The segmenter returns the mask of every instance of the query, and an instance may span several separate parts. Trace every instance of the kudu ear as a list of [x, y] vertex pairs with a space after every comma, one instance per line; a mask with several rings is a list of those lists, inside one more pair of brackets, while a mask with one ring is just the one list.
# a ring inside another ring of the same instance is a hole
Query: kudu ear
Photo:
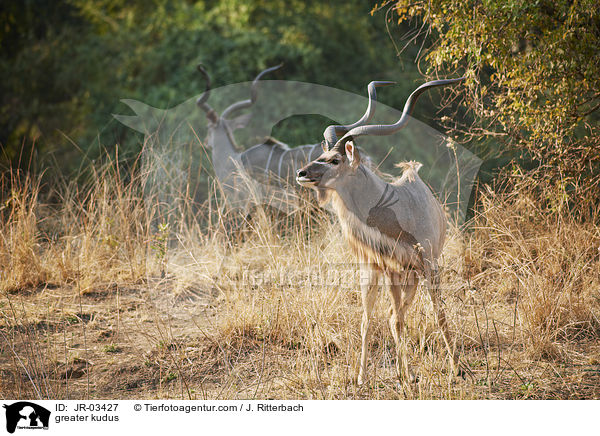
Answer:
[[329, 143], [325, 140], [321, 141], [321, 144], [320, 144], [323, 151], [324, 152], [328, 152], [330, 148], [329, 145]]
[[358, 150], [354, 143], [350, 141], [345, 144], [345, 152], [348, 159], [349, 163], [352, 168], [357, 168], [359, 163], [360, 163], [360, 158]]
[[233, 130], [241, 129], [246, 127], [250, 121], [252, 117], [252, 113], [248, 113], [237, 117], [232, 120], [231, 122], [231, 126]]

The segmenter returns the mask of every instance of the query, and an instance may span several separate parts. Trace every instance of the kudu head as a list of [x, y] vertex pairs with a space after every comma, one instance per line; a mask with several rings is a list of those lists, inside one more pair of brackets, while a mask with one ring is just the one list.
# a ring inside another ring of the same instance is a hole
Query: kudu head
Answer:
[[197, 65], [198, 71], [203, 75], [206, 81], [206, 87], [204, 92], [198, 99], [196, 103], [206, 114], [208, 122], [208, 130], [206, 142], [209, 147], [213, 147], [218, 142], [217, 135], [226, 135], [233, 145], [234, 144], [233, 133], [236, 129], [244, 128], [250, 120], [252, 114], [246, 114], [238, 115], [239, 111], [250, 107], [256, 102], [258, 94], [258, 81], [266, 74], [281, 68], [282, 64], [266, 69], [259, 73], [253, 81], [251, 87], [251, 98], [234, 103], [227, 107], [220, 116], [207, 102], [210, 95], [211, 83], [210, 77], [202, 64]]
[[[404, 127], [408, 121], [418, 97], [425, 91], [431, 88], [441, 86], [453, 84], [465, 79], [463, 77], [458, 79], [438, 80], [425, 83], [416, 89], [409, 97], [406, 103], [401, 117], [396, 123], [388, 125], [363, 125], [354, 127], [347, 131], [341, 139], [337, 140], [332, 148], [324, 147], [324, 152], [316, 159], [297, 171], [296, 181], [300, 184], [320, 191], [336, 189], [347, 180], [347, 176], [355, 174], [361, 160], [359, 152], [354, 143], [354, 139], [360, 136], [372, 135], [379, 136], [391, 135]], [[326, 137], [324, 144], [328, 142]]]

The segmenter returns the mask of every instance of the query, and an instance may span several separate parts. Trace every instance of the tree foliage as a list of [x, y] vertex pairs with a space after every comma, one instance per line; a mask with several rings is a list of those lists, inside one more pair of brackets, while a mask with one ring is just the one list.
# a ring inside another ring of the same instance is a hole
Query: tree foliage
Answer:
[[[118, 101], [124, 98], [136, 99], [159, 108], [172, 107], [203, 91], [204, 83], [194, 66], [199, 62], [205, 63], [213, 79], [213, 86], [248, 81], [261, 69], [284, 62], [284, 69], [270, 75], [268, 79], [297, 80], [332, 86], [363, 94], [365, 85], [375, 78], [397, 80], [400, 75], [414, 77], [418, 74], [414, 65], [402, 73], [391, 43], [382, 28], [382, 16], [373, 18], [369, 13], [372, 6], [359, 0], [310, 1], [290, 0], [217, 0], [178, 1], [162, 0], [93, 0], [27, 1], [8, 1], [0, 10], [4, 27], [0, 29], [0, 69], [3, 79], [0, 83], [0, 161], [17, 161], [23, 144], [45, 152], [54, 151], [62, 165], [76, 166], [82, 153], [92, 158], [104, 148], [120, 144], [121, 150], [134, 150], [140, 146], [141, 137], [115, 121], [111, 113], [127, 113], [128, 109]], [[309, 131], [322, 132], [323, 126], [308, 122], [284, 129], [285, 141], [299, 141]], [[410, 81], [388, 90], [382, 97], [396, 96], [399, 105], [414, 82]]]
[[596, 0], [436, 0], [428, 1], [399, 0], [392, 2], [400, 22], [416, 22], [430, 43], [422, 53], [421, 60], [425, 61], [430, 75], [467, 75], [465, 97], [472, 124], [466, 125], [448, 120], [447, 124], [462, 140], [493, 138], [501, 140], [503, 147], [520, 150], [523, 157], [540, 165], [535, 180], [543, 180], [553, 186], [560, 185], [565, 194], [574, 197], [582, 192], [575, 187], [593, 188], [598, 196], [597, 182], [600, 172], [600, 6]]

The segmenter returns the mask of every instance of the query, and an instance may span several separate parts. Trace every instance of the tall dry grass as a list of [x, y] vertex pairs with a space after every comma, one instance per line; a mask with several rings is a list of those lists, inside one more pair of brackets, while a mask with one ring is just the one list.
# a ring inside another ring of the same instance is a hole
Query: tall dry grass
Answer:
[[[110, 391], [114, 397], [247, 398], [564, 398], [597, 396], [599, 390], [565, 387], [584, 372], [572, 368], [595, 371], [600, 352], [594, 345], [600, 335], [600, 229], [595, 225], [575, 220], [565, 208], [553, 213], [538, 209], [534, 193], [523, 190], [500, 193], [480, 188], [479, 206], [473, 219], [461, 229], [451, 228], [443, 256], [443, 296], [455, 345], [470, 373], [464, 381], [455, 378], [426, 293], [420, 291], [409, 313], [403, 351], [407, 363], [417, 369], [419, 384], [398, 379], [395, 369], [393, 342], [388, 326], [388, 301], [384, 289], [375, 311], [368, 385], [360, 387], [355, 384], [359, 356], [361, 311], [356, 262], [348, 250], [334, 217], [306, 201], [285, 217], [265, 207], [255, 207], [250, 219], [227, 210], [216, 194], [200, 205], [194, 203], [185, 184], [168, 198], [153, 190], [149, 169], [135, 166], [126, 173], [116, 159], [107, 159], [84, 184], [65, 183], [47, 187], [35, 176], [11, 173], [2, 177], [0, 257], [2, 302], [0, 306], [3, 362], [11, 366], [3, 371], [3, 390], [17, 396], [58, 398], [108, 395], [97, 388], [112, 370], [117, 381], [129, 370], [141, 375], [121, 390]], [[124, 296], [108, 309], [110, 293], [99, 293], [98, 289], [128, 288], [137, 290], [134, 307], [124, 312]], [[72, 313], [53, 306], [57, 295], [72, 302]], [[72, 375], [75, 370], [85, 375], [77, 387]], [[109, 332], [103, 323], [114, 323]]]
[[72, 182], [67, 184], [53, 183], [42, 186], [41, 177], [13, 172], [1, 176], [0, 192], [9, 194], [3, 200], [1, 222], [0, 256], [3, 274], [0, 283], [0, 288], [7, 293], [47, 284], [59, 286], [77, 282], [84, 291], [93, 284], [108, 282], [125, 281], [135, 282], [145, 277], [148, 267], [149, 253], [157, 236], [157, 230], [153, 228], [156, 208], [144, 196], [143, 189], [145, 174], [125, 175], [117, 162], [109, 160], [99, 168], [92, 168], [91, 180], [80, 184]]
[[519, 190], [506, 193], [495, 193], [489, 188], [480, 194], [481, 207], [472, 221], [464, 254], [464, 274], [472, 285], [486, 292], [493, 292], [497, 298], [518, 302], [520, 318], [524, 328], [523, 339], [529, 353], [534, 357], [557, 357], [561, 352], [561, 343], [587, 338], [597, 338], [600, 333], [599, 303], [600, 293], [600, 228], [592, 222], [577, 221], [564, 207], [551, 211], [542, 208], [536, 200], [536, 194], [523, 187]]

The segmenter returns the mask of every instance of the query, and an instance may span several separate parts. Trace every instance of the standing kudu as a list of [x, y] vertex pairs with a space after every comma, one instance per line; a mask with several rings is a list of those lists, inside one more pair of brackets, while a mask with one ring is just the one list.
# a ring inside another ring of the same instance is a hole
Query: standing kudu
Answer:
[[[247, 198], [248, 194], [245, 190], [248, 181], [256, 181], [269, 190], [294, 188], [298, 186], [295, 182], [295, 169], [318, 156], [321, 152], [319, 143], [304, 145], [292, 148], [283, 143], [271, 138], [242, 152], [238, 151], [233, 132], [249, 123], [251, 114], [239, 115], [239, 111], [249, 108], [257, 101], [259, 80], [266, 74], [278, 69], [282, 65], [266, 69], [257, 75], [251, 86], [251, 98], [231, 104], [220, 115], [206, 103], [210, 95], [210, 77], [202, 65], [198, 65], [198, 70], [206, 79], [206, 89], [196, 102], [205, 113], [208, 121], [207, 146], [212, 149], [212, 160], [216, 175], [226, 196], [235, 206], [246, 205], [241, 197]], [[328, 147], [334, 145], [339, 137], [352, 129], [368, 122], [374, 115], [376, 100], [376, 87], [385, 86], [395, 82], [371, 82], [368, 86], [369, 103], [365, 114], [355, 123], [348, 125], [331, 125], [324, 131], [325, 141]], [[240, 180], [240, 170], [245, 173], [246, 180]]]
[[452, 357], [454, 369], [458, 368], [457, 357], [451, 345], [451, 339], [440, 296], [438, 261], [445, 239], [446, 221], [442, 206], [417, 173], [422, 164], [412, 162], [403, 164], [404, 170], [402, 177], [392, 183], [385, 182], [361, 162], [361, 154], [353, 142], [357, 137], [367, 135], [390, 135], [404, 127], [420, 94], [433, 87], [448, 85], [458, 82], [463, 78], [428, 82], [416, 89], [408, 98], [399, 121], [391, 125], [365, 125], [352, 128], [330, 149], [326, 150], [315, 160], [297, 171], [297, 183], [315, 189], [320, 205], [331, 202], [339, 218], [344, 235], [360, 262], [363, 315], [361, 326], [362, 345], [358, 383], [364, 383], [366, 373], [371, 316], [376, 299], [379, 279], [383, 273], [388, 280], [392, 302], [390, 322], [391, 331], [396, 345], [396, 362], [398, 374], [401, 375], [400, 339], [404, 326], [404, 316], [414, 297], [418, 282], [417, 272], [425, 278], [437, 317], [438, 323]]

